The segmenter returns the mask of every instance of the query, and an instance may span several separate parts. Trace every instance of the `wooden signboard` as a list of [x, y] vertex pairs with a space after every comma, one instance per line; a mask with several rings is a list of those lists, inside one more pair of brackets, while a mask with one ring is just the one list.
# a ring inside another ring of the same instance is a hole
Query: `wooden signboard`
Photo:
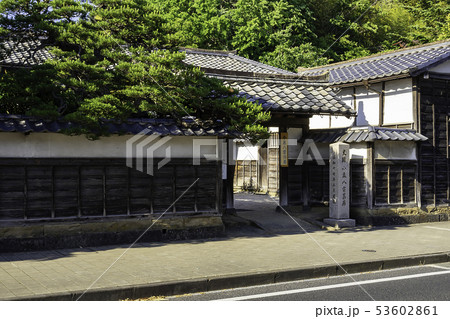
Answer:
[[280, 166], [283, 167], [288, 167], [288, 134], [287, 132], [283, 132], [281, 133], [280, 134]]

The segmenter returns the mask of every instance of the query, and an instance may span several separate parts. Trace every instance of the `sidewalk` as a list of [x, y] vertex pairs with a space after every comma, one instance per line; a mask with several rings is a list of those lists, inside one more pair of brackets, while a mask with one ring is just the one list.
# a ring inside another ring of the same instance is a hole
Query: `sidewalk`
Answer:
[[365, 271], [417, 264], [449, 261], [450, 247], [450, 222], [401, 226], [347, 229], [331, 232], [310, 226], [307, 235], [300, 230], [296, 233], [276, 234], [259, 229], [253, 231], [241, 230], [232, 231], [226, 238], [164, 243], [148, 243], [138, 244], [127, 251], [128, 245], [0, 254], [0, 300], [21, 299], [75, 300], [110, 267], [110, 268], [81, 299], [103, 300], [146, 297], [151, 295], [178, 294], [303, 278], [342, 274], [335, 261], [343, 265], [348, 272]]

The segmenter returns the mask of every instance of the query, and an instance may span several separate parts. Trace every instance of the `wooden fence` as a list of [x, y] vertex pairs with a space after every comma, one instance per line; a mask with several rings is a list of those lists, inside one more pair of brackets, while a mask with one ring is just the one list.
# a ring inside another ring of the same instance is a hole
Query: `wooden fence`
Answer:
[[[161, 169], [154, 168], [153, 176], [138, 171], [125, 165], [125, 159], [0, 159], [0, 220], [48, 219], [58, 219], [128, 215], [156, 214], [205, 213], [217, 213], [221, 211], [222, 193], [221, 163], [212, 161], [202, 161], [200, 166], [185, 165], [193, 160], [181, 159], [174, 159]], [[177, 201], [178, 197], [198, 178], [197, 183]]]

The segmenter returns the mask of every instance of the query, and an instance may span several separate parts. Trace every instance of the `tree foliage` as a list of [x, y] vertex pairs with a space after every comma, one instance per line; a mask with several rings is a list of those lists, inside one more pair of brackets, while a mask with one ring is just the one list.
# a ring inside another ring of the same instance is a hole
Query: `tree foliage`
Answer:
[[174, 42], [175, 35], [171, 32], [166, 15], [161, 15], [157, 4], [144, 0], [94, 0], [87, 2], [72, 0], [3, 0], [0, 4], [0, 34], [2, 41], [25, 42], [41, 39], [42, 45], [49, 48], [54, 58], [30, 69], [9, 70], [1, 75], [0, 84], [0, 113], [28, 114], [45, 118], [54, 118], [62, 116], [82, 124], [86, 132], [99, 132], [99, 119], [124, 119], [132, 117], [170, 117], [179, 120], [189, 115], [204, 120], [221, 120], [237, 129], [254, 134], [263, 134], [267, 131], [259, 124], [270, 118], [259, 106], [237, 97], [233, 89], [226, 87], [218, 80], [206, 77], [199, 69], [183, 64], [184, 53], [179, 52]]
[[272, 0], [148, 0], [157, 5], [161, 14], [167, 17], [167, 25], [171, 32], [171, 42], [177, 45], [226, 50], [236, 50], [240, 55], [279, 67], [295, 71], [299, 66], [307, 67], [364, 56], [382, 51], [441, 40], [449, 38], [450, 4], [445, 0]]
[[0, 85], [0, 113], [23, 113], [46, 117], [62, 116], [85, 123], [87, 127], [98, 122], [98, 118], [157, 117], [169, 116], [178, 119], [189, 114], [202, 119], [219, 119], [251, 132], [265, 131], [259, 124], [269, 116], [258, 106], [238, 98], [233, 90], [225, 87], [218, 81], [204, 76], [200, 70], [182, 64], [185, 55], [176, 48], [183, 46], [235, 51], [243, 56], [289, 70], [365, 56], [377, 52], [450, 38], [450, 3], [445, 0], [190, 0], [1, 0], [0, 5], [0, 39], [21, 42], [40, 39], [43, 46], [51, 47], [55, 58], [31, 69], [21, 69], [1, 74]]

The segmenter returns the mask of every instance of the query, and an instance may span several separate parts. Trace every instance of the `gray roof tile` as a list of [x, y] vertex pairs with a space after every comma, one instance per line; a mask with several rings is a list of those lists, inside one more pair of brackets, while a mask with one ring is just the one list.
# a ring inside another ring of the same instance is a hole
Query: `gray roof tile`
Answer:
[[287, 111], [300, 110], [305, 113], [310, 114], [324, 114], [351, 115], [355, 113], [354, 110], [349, 107], [337, 97], [331, 87], [311, 84], [307, 86], [303, 83], [295, 83], [295, 81], [278, 81], [272, 78], [268, 79], [244, 78], [245, 77], [233, 78], [221, 77], [225, 84], [230, 86], [239, 91], [239, 95], [248, 99], [258, 101], [265, 110], [276, 111]]
[[[144, 130], [149, 129], [147, 135], [174, 136], [188, 136], [195, 135], [218, 136], [233, 136], [237, 133], [228, 130], [227, 127], [220, 122], [210, 123], [208, 124], [188, 119], [179, 124], [170, 119], [130, 119], [124, 122], [105, 121], [101, 124], [111, 134], [138, 134]], [[58, 120], [44, 120], [31, 117], [22, 116], [0, 115], [0, 132], [19, 132], [23, 133], [34, 132], [43, 132], [58, 133], [70, 128], [76, 128], [77, 124], [60, 119]]]
[[379, 140], [386, 141], [425, 141], [429, 139], [414, 130], [400, 129], [394, 129], [368, 126], [370, 127], [355, 127], [343, 129], [314, 130], [310, 130], [306, 136], [302, 139], [311, 139], [317, 143], [327, 143], [344, 142], [348, 143], [371, 142]]
[[12, 41], [3, 42], [3, 44], [0, 48], [0, 65], [17, 66], [31, 66], [43, 63], [46, 60], [53, 56], [44, 48], [42, 46], [41, 42], [37, 40], [38, 41], [31, 41], [23, 43], [16, 43]]
[[[305, 83], [305, 79], [294, 73], [238, 56], [231, 52], [215, 51], [192, 49], [183, 49], [186, 53], [185, 63], [194, 65], [203, 68], [208, 75], [222, 79], [224, 83], [239, 90], [239, 94], [246, 97], [250, 101], [257, 101], [267, 110], [288, 111], [297, 110], [303, 113], [312, 114], [322, 113], [340, 115], [351, 115], [356, 113], [339, 99], [327, 83], [321, 84]], [[26, 44], [10, 48], [9, 56], [0, 63], [18, 65], [31, 66], [52, 57], [46, 50], [40, 47], [41, 43], [37, 41]], [[161, 127], [157, 133], [166, 134], [166, 127]], [[202, 130], [196, 134], [205, 134]]]
[[242, 57], [237, 55], [233, 52], [221, 51], [216, 51], [184, 48], [180, 50], [186, 52], [186, 56], [185, 63], [199, 67], [203, 69], [252, 73], [273, 74], [296, 75], [295, 73], [278, 68], [265, 64]]
[[384, 53], [379, 54], [372, 56], [323, 66], [306, 69], [299, 69], [299, 76], [315, 76], [329, 72], [329, 82], [333, 84], [341, 84], [386, 77], [395, 75], [406, 74], [414, 75], [425, 70], [430, 66], [440, 61], [444, 61], [450, 58], [450, 41], [446, 41]]

